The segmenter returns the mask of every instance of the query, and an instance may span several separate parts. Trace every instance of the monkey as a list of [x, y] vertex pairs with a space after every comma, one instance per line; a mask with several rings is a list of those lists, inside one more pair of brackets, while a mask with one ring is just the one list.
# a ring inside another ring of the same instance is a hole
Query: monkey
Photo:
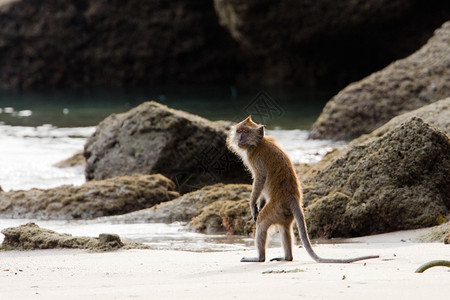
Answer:
[[273, 225], [279, 225], [284, 253], [284, 257], [276, 257], [269, 261], [293, 261], [292, 248], [291, 229], [294, 219], [296, 220], [302, 243], [310, 257], [318, 263], [348, 263], [368, 259], [376, 258], [380, 256], [367, 256], [345, 259], [329, 259], [319, 257], [312, 249], [301, 204], [302, 196], [300, 184], [291, 161], [288, 156], [276, 142], [274, 138], [264, 135], [264, 126], [254, 123], [249, 115], [246, 119], [231, 128], [227, 136], [227, 147], [241, 159], [246, 167], [251, 172], [253, 179], [252, 190], [250, 198], [250, 207], [252, 216], [256, 223], [255, 245], [258, 253], [258, 257], [243, 257], [240, 262], [264, 262], [266, 258], [265, 251], [268, 229]]

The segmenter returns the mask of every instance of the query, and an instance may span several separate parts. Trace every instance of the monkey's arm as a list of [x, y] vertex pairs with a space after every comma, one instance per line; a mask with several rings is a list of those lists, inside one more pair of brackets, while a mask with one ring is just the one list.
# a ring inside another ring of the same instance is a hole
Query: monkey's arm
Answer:
[[252, 215], [255, 221], [256, 221], [258, 214], [257, 201], [260, 197], [266, 180], [266, 176], [262, 175], [257, 175], [254, 180], [252, 191], [250, 199], [250, 208], [251, 206]]

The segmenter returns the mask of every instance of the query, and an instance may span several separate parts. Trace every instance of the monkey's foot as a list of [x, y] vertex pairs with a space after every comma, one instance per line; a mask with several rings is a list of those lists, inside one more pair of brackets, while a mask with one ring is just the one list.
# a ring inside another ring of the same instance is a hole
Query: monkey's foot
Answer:
[[270, 261], [292, 261], [293, 259], [292, 257], [288, 258], [282, 257], [278, 257], [270, 259]]
[[244, 257], [239, 261], [244, 262], [264, 262], [265, 260], [265, 258], [254, 257], [250, 258], [246, 257]]

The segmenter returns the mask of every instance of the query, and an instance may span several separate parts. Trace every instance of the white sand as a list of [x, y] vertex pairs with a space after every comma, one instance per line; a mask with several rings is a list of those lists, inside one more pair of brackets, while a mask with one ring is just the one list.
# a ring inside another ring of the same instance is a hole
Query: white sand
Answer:
[[[106, 253], [93, 253], [77, 250], [66, 250], [16, 251], [0, 253], [0, 299], [205, 299], [383, 299], [446, 299], [450, 293], [450, 269], [443, 267], [432, 268], [421, 274], [414, 273], [415, 269], [425, 262], [437, 259], [450, 260], [450, 245], [435, 243], [392, 242], [393, 235], [382, 236], [365, 243], [319, 245], [315, 247], [317, 253], [324, 257], [346, 257], [375, 254], [379, 254], [382, 258], [347, 264], [317, 264], [310, 259], [303, 248], [294, 248], [294, 262], [239, 263], [240, 257], [256, 254], [253, 250], [246, 251], [201, 253], [155, 250], [128, 250]], [[299, 269], [304, 272], [277, 274], [262, 274], [269, 270], [290, 270]], [[281, 255], [281, 248], [269, 248], [268, 258]]]

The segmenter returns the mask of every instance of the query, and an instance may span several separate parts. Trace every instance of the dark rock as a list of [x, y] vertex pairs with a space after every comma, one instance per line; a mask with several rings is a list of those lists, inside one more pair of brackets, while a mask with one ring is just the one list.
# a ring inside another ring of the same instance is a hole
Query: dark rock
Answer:
[[207, 186], [197, 191], [186, 194], [176, 199], [155, 206], [151, 208], [142, 210], [112, 218], [111, 221], [126, 222], [132, 223], [139, 222], [160, 222], [169, 223], [178, 221], [185, 222], [189, 222], [192, 218], [201, 214], [205, 207], [215, 202], [233, 201], [237, 202], [244, 199], [248, 201], [251, 191], [251, 185], [239, 184], [215, 184], [217, 185]]
[[324, 108], [322, 113], [312, 127], [310, 135], [312, 138], [329, 139], [351, 139], [372, 131], [396, 116], [450, 96], [450, 22], [446, 22], [422, 48], [407, 58], [394, 62], [382, 70], [348, 86], [331, 99]]
[[125, 213], [150, 207], [156, 204], [173, 199], [180, 195], [174, 191], [175, 186], [173, 182], [161, 175], [136, 175], [126, 176], [98, 181], [92, 181], [79, 186], [63, 186], [46, 190], [38, 189], [33, 189], [26, 191], [13, 191], [0, 193], [0, 216], [12, 218], [68, 219], [88, 219]]
[[128, 249], [134, 248], [143, 249], [148, 247], [142, 244], [134, 243], [123, 243], [118, 235], [114, 234], [100, 234], [99, 238], [83, 237], [75, 237], [69, 234], [60, 234], [48, 229], [41, 228], [32, 222], [27, 224], [16, 227], [4, 229], [2, 232], [5, 236], [4, 240], [0, 247], [0, 250], [24, 250], [47, 249], [59, 249], [63, 248], [76, 249], [87, 249], [95, 251], [110, 251], [119, 249], [124, 247]]
[[304, 203], [306, 207], [306, 218], [311, 235], [317, 237], [358, 236], [407, 229], [411, 229], [437, 225], [439, 216], [448, 215], [450, 207], [450, 142], [447, 136], [429, 126], [420, 119], [414, 118], [388, 132], [378, 139], [359, 145], [353, 145], [343, 156], [334, 160], [319, 173], [304, 181]]
[[109, 178], [136, 173], [150, 174], [159, 173], [172, 179], [177, 185], [179, 190], [183, 193], [198, 189], [206, 185], [213, 184], [219, 182], [229, 183], [250, 182], [250, 175], [245, 171], [241, 161], [227, 149], [225, 144], [227, 131], [227, 127], [220, 123], [213, 122], [192, 114], [172, 109], [155, 102], [146, 102], [126, 113], [110, 116], [99, 124], [96, 131], [87, 141], [84, 153], [87, 161], [86, 172], [86, 180]]
[[342, 85], [357, 80], [397, 59], [404, 57], [416, 50], [432, 35], [432, 31], [450, 18], [450, 5], [435, 1], [426, 4], [416, 0], [374, 1], [341, 1], [323, 0], [319, 1], [275, 0], [249, 0], [245, 1], [233, 0], [215, 0], [214, 4], [221, 24], [227, 28], [233, 38], [240, 43], [243, 52], [247, 55], [246, 62], [250, 71], [244, 80], [268, 84], [294, 84], [322, 86], [332, 84]]
[[[242, 84], [317, 85], [342, 85], [360, 78], [396, 59], [406, 56], [424, 43], [434, 29], [449, 18], [449, 6], [446, 1], [429, 0], [425, 3], [416, 0], [374, 1], [295, 1], [256, 0], [240, 1], [180, 0], [164, 1], [142, 0], [89, 0], [46, 1], [42, 0], [1, 1], [0, 9], [0, 86], [4, 88], [34, 89], [39, 88], [121, 87], [148, 86], [152, 84], [209, 83]], [[219, 26], [219, 20], [226, 28]]]
[[124, 87], [139, 86], [147, 86], [153, 83], [207, 83], [223, 82], [232, 83], [235, 72], [241, 69], [238, 45], [218, 23], [212, 1], [208, 0], [182, 1], [122, 0], [100, 0], [80, 1], [76, 0], [56, 1], [35, 0], [31, 1], [21, 0], [0, 6], [0, 87], [28, 89], [45, 88], [80, 88], [104, 86]]

